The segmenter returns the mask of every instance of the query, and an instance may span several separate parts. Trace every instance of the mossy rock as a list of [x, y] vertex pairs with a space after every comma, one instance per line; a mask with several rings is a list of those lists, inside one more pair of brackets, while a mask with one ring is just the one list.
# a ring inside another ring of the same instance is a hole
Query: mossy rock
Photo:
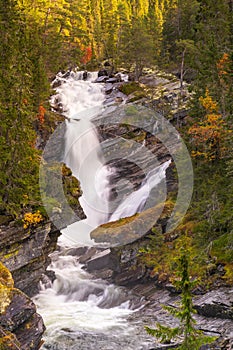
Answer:
[[123, 93], [128, 96], [129, 95], [137, 91], [143, 91], [143, 89], [140, 85], [139, 83], [135, 82], [128, 82], [130, 83], [121, 84], [123, 85], [119, 87], [119, 90]]
[[5, 312], [6, 309], [9, 305], [12, 299], [12, 290], [14, 286], [14, 282], [11, 274], [9, 270], [0, 262], [0, 314]]
[[116, 221], [107, 223], [100, 226], [91, 232], [91, 238], [95, 240], [96, 243], [107, 243], [112, 246], [118, 246], [125, 245], [140, 239], [148, 233], [155, 224], [160, 215], [163, 210], [163, 205], [158, 205], [141, 212], [143, 213], [138, 213], [130, 217], [123, 218]]
[[10, 271], [0, 262], [0, 284], [4, 286], [9, 288], [13, 288], [14, 286], [14, 282]]
[[1, 327], [0, 328], [0, 350], [21, 350], [21, 346], [15, 335], [10, 332], [5, 330]]
[[134, 92], [128, 96], [127, 102], [132, 102], [130, 103], [138, 101], [144, 98], [147, 98], [147, 96], [146, 92], [142, 91], [138, 91], [138, 90]]

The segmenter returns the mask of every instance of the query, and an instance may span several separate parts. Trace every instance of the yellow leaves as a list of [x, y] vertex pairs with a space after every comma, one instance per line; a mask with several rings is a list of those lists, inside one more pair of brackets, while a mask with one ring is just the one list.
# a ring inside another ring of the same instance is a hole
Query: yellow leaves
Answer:
[[228, 74], [227, 70], [228, 66], [230, 63], [230, 61], [229, 54], [225, 53], [221, 56], [223, 57], [217, 62], [217, 65], [218, 73], [220, 77], [224, 75], [227, 75]]
[[65, 37], [69, 37], [70, 36], [70, 32], [67, 28], [63, 28], [62, 33]]
[[200, 102], [205, 109], [206, 113], [203, 120], [189, 128], [188, 134], [192, 136], [192, 142], [196, 149], [192, 151], [192, 156], [195, 158], [201, 157], [208, 161], [212, 161], [220, 158], [225, 155], [226, 149], [224, 143], [227, 136], [231, 131], [227, 129], [227, 126], [222, 116], [218, 111], [218, 104], [212, 98], [209, 94], [208, 88], [204, 97], [200, 97]]
[[12, 295], [11, 296], [11, 291], [14, 286], [14, 282], [11, 274], [9, 270], [0, 262], [0, 313], [4, 313], [4, 312], [8, 306], [10, 304]]
[[202, 105], [207, 111], [212, 112], [217, 110], [218, 106], [217, 102], [215, 102], [209, 94], [209, 90], [207, 88], [206, 90], [205, 97], [200, 97], [200, 99], [199, 100]]
[[36, 225], [36, 224], [41, 222], [43, 220], [43, 216], [41, 214], [39, 210], [37, 211], [35, 212], [37, 213], [33, 213], [29, 212], [24, 214], [23, 222], [24, 224], [23, 226], [25, 229], [32, 225]]

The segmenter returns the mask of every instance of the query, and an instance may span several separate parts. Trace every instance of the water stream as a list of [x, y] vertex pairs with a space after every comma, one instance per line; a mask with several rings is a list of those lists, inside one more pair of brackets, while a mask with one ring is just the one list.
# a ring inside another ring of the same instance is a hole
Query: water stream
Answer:
[[159, 166], [148, 174], [139, 189], [131, 193], [119, 206], [111, 216], [108, 212], [109, 180], [112, 170], [105, 165], [96, 130], [91, 120], [101, 109], [105, 98], [102, 84], [93, 83], [97, 73], [91, 73], [86, 81], [82, 80], [82, 72], [72, 73], [68, 78], [64, 78], [61, 74], [56, 77], [64, 82], [56, 89], [57, 93], [51, 100], [52, 106], [59, 102], [63, 113], [67, 118], [66, 145], [64, 161], [80, 181], [83, 193], [80, 202], [87, 217], [86, 219], [73, 224], [62, 230], [62, 235], [59, 241], [60, 250], [52, 255], [52, 263], [49, 268], [55, 272], [56, 280], [52, 283], [41, 287], [41, 291], [34, 299], [37, 305], [38, 311], [42, 316], [46, 325], [45, 342], [42, 349], [64, 350], [68, 349], [91, 350], [110, 349], [137, 350], [148, 350], [153, 341], [146, 333], [138, 320], [131, 324], [126, 320], [140, 304], [127, 290], [108, 284], [104, 280], [95, 279], [82, 269], [77, 257], [70, 254], [69, 247], [74, 246], [94, 245], [89, 235], [90, 231], [102, 223], [131, 215], [142, 210], [151, 189], [159, 183], [165, 176], [165, 172], [169, 162]]

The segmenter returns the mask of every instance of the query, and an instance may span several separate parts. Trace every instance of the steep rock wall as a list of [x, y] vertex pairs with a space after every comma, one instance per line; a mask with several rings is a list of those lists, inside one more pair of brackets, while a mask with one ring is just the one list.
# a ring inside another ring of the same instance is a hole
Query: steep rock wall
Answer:
[[18, 289], [14, 287], [14, 282], [10, 271], [0, 262], [0, 349], [5, 350], [38, 350], [42, 342], [42, 336], [45, 329], [43, 321], [40, 315], [37, 314], [35, 305], [27, 295]]
[[0, 260], [11, 272], [15, 282], [15, 286], [24, 292], [29, 296], [35, 295], [38, 291], [38, 285], [41, 278], [50, 262], [49, 254], [55, 250], [58, 236], [61, 234], [50, 222], [46, 222], [36, 226], [37, 227], [30, 227], [26, 229], [21, 225], [17, 225], [13, 222], [6, 226], [0, 226]]

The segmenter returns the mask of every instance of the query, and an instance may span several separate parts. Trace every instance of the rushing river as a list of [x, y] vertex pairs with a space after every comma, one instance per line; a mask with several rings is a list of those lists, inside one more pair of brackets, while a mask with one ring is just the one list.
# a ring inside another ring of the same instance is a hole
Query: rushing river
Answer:
[[116, 220], [122, 217], [131, 215], [142, 210], [146, 199], [151, 189], [159, 183], [165, 176], [165, 172], [169, 162], [163, 164], [149, 173], [138, 190], [133, 192], [122, 202], [114, 213], [108, 215], [109, 178], [113, 170], [105, 166], [96, 129], [90, 120], [101, 110], [105, 97], [102, 84], [93, 83], [97, 73], [91, 73], [86, 81], [82, 79], [82, 72], [73, 73], [65, 79], [60, 73], [57, 78], [63, 82], [56, 90], [57, 94], [51, 100], [52, 106], [57, 100], [62, 107], [62, 112], [67, 118], [65, 155], [64, 162], [71, 168], [73, 173], [80, 181], [83, 194], [80, 201], [87, 218], [71, 225], [62, 230], [62, 235], [59, 241], [59, 251], [52, 254], [52, 263], [48, 269], [55, 271], [56, 277], [54, 282], [41, 287], [41, 291], [34, 299], [37, 305], [38, 311], [42, 316], [46, 325], [45, 342], [42, 349], [66, 350], [105, 350], [117, 349], [128, 350], [141, 350], [151, 349], [152, 339], [146, 333], [139, 319], [135, 316], [134, 321], [129, 322], [128, 318], [137, 313], [137, 309], [143, 306], [143, 301], [140, 302], [125, 289], [110, 285], [101, 279], [95, 279], [82, 269], [82, 265], [79, 264], [77, 256], [70, 254], [70, 247], [79, 247], [93, 244], [89, 234], [95, 227], [110, 220]]

